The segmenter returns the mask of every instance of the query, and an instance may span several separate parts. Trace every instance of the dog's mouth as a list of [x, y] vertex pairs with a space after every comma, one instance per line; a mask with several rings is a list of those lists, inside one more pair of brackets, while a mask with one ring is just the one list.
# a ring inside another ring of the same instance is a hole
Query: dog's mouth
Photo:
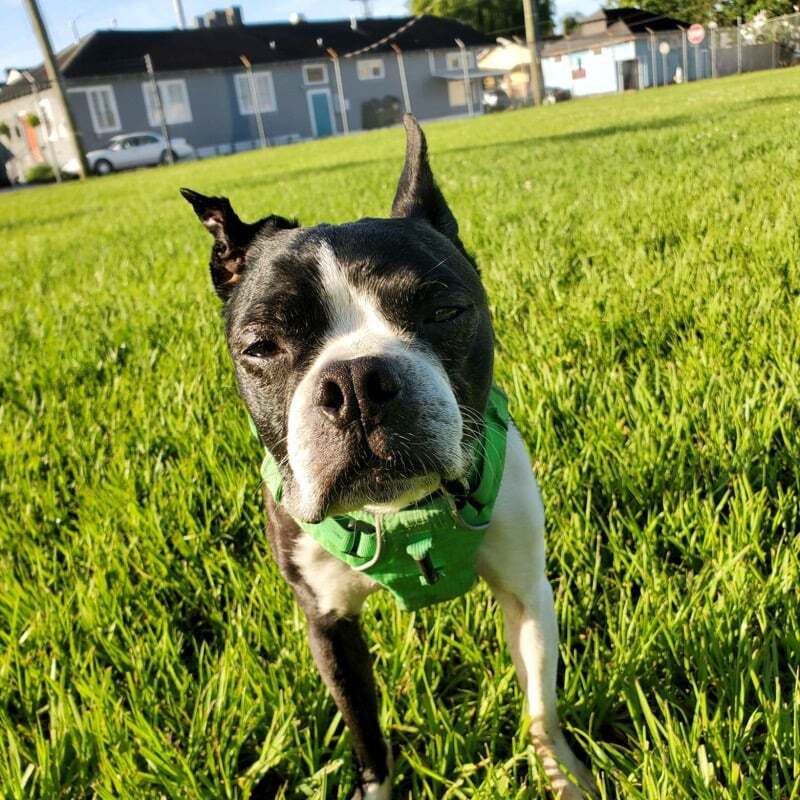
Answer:
[[387, 438], [378, 448], [362, 439], [358, 447], [337, 459], [321, 452], [319, 472], [314, 477], [315, 490], [300, 497], [298, 492], [287, 491], [283, 502], [294, 507], [293, 513], [307, 522], [318, 522], [328, 516], [344, 514], [363, 508], [374, 509], [397, 510], [418, 501], [438, 489], [442, 482], [458, 476], [423, 447], [391, 446]]

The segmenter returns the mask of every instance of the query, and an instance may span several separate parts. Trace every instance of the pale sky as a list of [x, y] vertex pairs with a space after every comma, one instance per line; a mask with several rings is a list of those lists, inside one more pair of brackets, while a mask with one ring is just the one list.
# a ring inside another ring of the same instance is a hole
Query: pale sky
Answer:
[[[137, 28], [167, 28], [176, 26], [172, 0], [38, 0], [55, 49], [59, 50], [74, 41], [74, 27], [80, 37], [94, 30], [115, 27], [122, 29]], [[347, 18], [353, 14], [361, 15], [362, 3], [349, 0], [245, 0], [182, 0], [187, 22], [208, 10], [234, 4], [241, 5], [245, 22], [285, 21], [293, 11], [303, 13], [309, 19]], [[0, 18], [3, 22], [0, 32], [0, 68], [34, 66], [42, 61], [25, 8], [20, 0], [0, 0]], [[407, 0], [371, 0], [372, 16], [401, 16], [409, 13]], [[591, 13], [599, 7], [599, 0], [557, 0], [556, 19], [571, 12]]]

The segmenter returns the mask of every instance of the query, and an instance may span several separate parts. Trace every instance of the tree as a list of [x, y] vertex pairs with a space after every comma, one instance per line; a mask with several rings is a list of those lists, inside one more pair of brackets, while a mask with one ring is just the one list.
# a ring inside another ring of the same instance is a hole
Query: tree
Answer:
[[561, 24], [564, 35], [570, 35], [577, 29], [581, 22], [581, 17], [578, 15], [570, 15], [572, 14], [562, 17]]
[[[690, 23], [697, 22], [703, 24], [714, 21], [723, 26], [735, 25], [738, 17], [745, 21], [752, 19], [758, 12], [765, 11], [771, 16], [793, 13], [793, 3], [798, 0], [718, 0], [656, 0], [640, 0], [637, 6], [655, 14], [661, 14], [677, 18]], [[625, 0], [617, 1], [613, 4], [624, 6], [630, 4]]]
[[[478, 3], [473, 0], [412, 0], [411, 7], [412, 13], [429, 13], [436, 16], [455, 18], [486, 34], [509, 35], [517, 34], [524, 35], [524, 14], [521, 0], [482, 0]], [[554, 33], [553, 4], [552, 0], [535, 0], [540, 36], [550, 36]]]

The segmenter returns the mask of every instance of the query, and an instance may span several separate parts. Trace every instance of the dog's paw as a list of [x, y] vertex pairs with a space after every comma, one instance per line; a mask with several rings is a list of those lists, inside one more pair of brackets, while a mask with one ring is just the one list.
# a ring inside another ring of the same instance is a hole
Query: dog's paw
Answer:
[[559, 800], [583, 800], [597, 798], [599, 795], [593, 775], [590, 771], [573, 753], [559, 728], [553, 736], [534, 723], [531, 727], [531, 733], [535, 749], [549, 782], [552, 795]]
[[390, 800], [391, 796], [391, 781], [389, 777], [381, 783], [369, 782], [364, 784], [356, 790], [351, 800]]

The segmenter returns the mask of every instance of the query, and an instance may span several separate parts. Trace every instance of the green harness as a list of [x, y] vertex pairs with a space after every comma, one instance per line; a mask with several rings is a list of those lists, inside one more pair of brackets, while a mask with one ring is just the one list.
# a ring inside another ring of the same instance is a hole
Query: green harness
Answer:
[[[377, 514], [359, 511], [343, 516], [329, 517], [318, 523], [295, 522], [329, 553], [372, 579], [389, 590], [403, 609], [414, 610], [457, 597], [468, 591], [476, 581], [476, 556], [491, 518], [504, 468], [509, 417], [507, 397], [496, 385], [491, 391], [485, 416], [484, 437], [476, 451], [476, 464], [468, 486], [458, 495], [442, 488], [418, 503], [393, 513]], [[261, 467], [261, 475], [276, 502], [280, 502], [283, 482], [275, 458], [267, 451]]]

